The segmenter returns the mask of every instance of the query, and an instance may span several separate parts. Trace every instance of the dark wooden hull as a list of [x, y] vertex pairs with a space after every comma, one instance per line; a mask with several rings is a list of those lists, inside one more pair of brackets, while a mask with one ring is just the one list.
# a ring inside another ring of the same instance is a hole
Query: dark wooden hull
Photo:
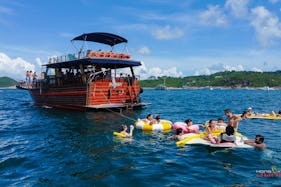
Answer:
[[130, 103], [106, 103], [94, 105], [90, 103], [87, 103], [87, 100], [89, 93], [87, 95], [87, 90], [86, 86], [77, 86], [75, 87], [69, 87], [43, 88], [24, 89], [29, 91], [31, 96], [34, 101], [34, 105], [41, 106], [46, 106], [58, 108], [77, 110], [113, 110], [122, 108], [129, 109], [139, 109], [146, 105], [150, 103], [142, 103], [138, 102]]
[[48, 106], [60, 108], [73, 109], [85, 109], [86, 103], [86, 88], [81, 86], [79, 87], [69, 87], [55, 88], [51, 88], [39, 89], [41, 88], [33, 89], [29, 89], [29, 91], [34, 101], [35, 106], [36, 105], [43, 106]]

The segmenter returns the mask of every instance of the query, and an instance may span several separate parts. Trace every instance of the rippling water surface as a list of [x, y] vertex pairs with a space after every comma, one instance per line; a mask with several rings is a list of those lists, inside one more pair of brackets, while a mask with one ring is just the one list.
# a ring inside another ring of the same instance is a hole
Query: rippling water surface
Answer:
[[246, 90], [170, 90], [166, 91], [146, 90], [142, 95], [142, 100], [153, 104], [141, 110], [122, 113], [125, 117], [117, 113], [105, 112], [81, 112], [38, 107], [33, 106], [33, 102], [27, 91], [9, 89], [0, 89], [0, 185], [29, 186], [127, 186], [183, 186], [190, 185], [195, 186], [199, 185], [210, 186], [214, 185], [241, 186], [281, 185], [281, 177], [257, 177], [257, 172], [261, 170], [271, 170], [272, 165], [281, 171], [281, 120], [261, 120], [253, 119], [240, 122], [239, 131], [251, 139], [257, 134], [263, 134], [266, 139], [267, 149], [263, 151], [252, 149], [216, 149], [203, 146], [187, 146], [177, 147], [173, 141], [166, 139], [174, 132], [144, 132], [135, 128], [133, 140], [114, 138], [112, 132], [118, 130], [121, 123], [132, 124], [131, 119], [144, 118], [148, 113], [159, 114], [164, 119], [168, 119], [172, 121], [182, 121], [188, 118], [193, 119], [194, 123], [201, 123], [212, 118], [223, 117], [223, 110], [230, 107], [234, 113], [240, 113], [251, 105], [255, 111], [267, 113], [272, 110], [277, 111], [281, 109], [280, 91]]

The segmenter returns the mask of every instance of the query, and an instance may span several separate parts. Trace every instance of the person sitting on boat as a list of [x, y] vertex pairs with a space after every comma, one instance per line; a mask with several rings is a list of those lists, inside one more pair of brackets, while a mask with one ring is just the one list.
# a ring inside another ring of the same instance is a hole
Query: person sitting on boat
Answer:
[[126, 125], [122, 124], [121, 126], [121, 130], [120, 128], [121, 132], [119, 132], [127, 137], [132, 137], [133, 135], [134, 126], [132, 125], [130, 125], [130, 131], [128, 134], [127, 131], [128, 127]]
[[182, 128], [178, 128], [176, 131], [176, 134], [172, 136], [168, 137], [168, 139], [172, 139], [176, 141], [182, 140], [181, 139], [181, 138], [184, 133], [183, 134], [183, 129]]
[[260, 135], [256, 135], [255, 140], [245, 140], [244, 143], [255, 147], [261, 149], [265, 149], [266, 147], [266, 146], [264, 142], [264, 136]]
[[234, 134], [235, 131], [233, 126], [229, 125], [226, 127], [226, 131], [220, 134], [220, 137], [219, 135], [217, 143], [223, 143], [228, 142], [235, 143], [236, 137]]
[[111, 69], [107, 70], [105, 74], [105, 78], [106, 78], [110, 79], [111, 77]]
[[100, 67], [96, 67], [94, 75], [94, 77], [98, 79], [102, 79], [104, 77], [104, 73]]

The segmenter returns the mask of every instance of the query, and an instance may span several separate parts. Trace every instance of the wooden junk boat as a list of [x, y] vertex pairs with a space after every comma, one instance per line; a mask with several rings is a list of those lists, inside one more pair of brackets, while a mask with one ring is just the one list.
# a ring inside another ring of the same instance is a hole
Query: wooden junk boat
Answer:
[[[77, 54], [71, 54], [64, 56], [50, 58], [48, 64], [45, 64], [46, 71], [41, 73], [42, 77], [30, 84], [23, 82], [16, 88], [28, 90], [33, 98], [35, 105], [71, 109], [102, 109], [125, 108], [130, 109], [139, 108], [148, 104], [142, 103], [140, 97], [142, 91], [136, 75], [134, 74], [133, 67], [140, 66], [142, 62], [131, 59], [130, 55], [123, 53], [117, 53], [110, 51], [83, 50], [83, 46]], [[127, 43], [126, 39], [117, 35], [98, 32], [100, 33], [93, 33], [83, 34], [74, 38], [72, 41], [95, 42], [110, 45], [112, 50], [116, 44]]]

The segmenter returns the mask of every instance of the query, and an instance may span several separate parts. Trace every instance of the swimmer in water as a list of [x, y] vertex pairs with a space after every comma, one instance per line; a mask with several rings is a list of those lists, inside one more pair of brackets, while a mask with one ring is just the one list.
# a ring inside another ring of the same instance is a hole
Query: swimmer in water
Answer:
[[152, 114], [148, 114], [146, 118], [141, 120], [151, 125], [154, 123], [153, 115]]
[[178, 128], [176, 131], [176, 135], [175, 135], [168, 137], [168, 139], [172, 139], [176, 141], [182, 140], [181, 139], [181, 138], [184, 133], [183, 134], [183, 129], [182, 128]]
[[264, 136], [260, 135], [256, 135], [255, 140], [245, 140], [244, 143], [255, 147], [261, 149], [265, 149], [266, 147], [266, 146], [264, 142]]
[[132, 137], [133, 135], [134, 126], [132, 125], [130, 125], [130, 131], [128, 134], [127, 131], [128, 127], [126, 125], [122, 124], [120, 130], [122, 131], [120, 133], [126, 136], [127, 137]]

